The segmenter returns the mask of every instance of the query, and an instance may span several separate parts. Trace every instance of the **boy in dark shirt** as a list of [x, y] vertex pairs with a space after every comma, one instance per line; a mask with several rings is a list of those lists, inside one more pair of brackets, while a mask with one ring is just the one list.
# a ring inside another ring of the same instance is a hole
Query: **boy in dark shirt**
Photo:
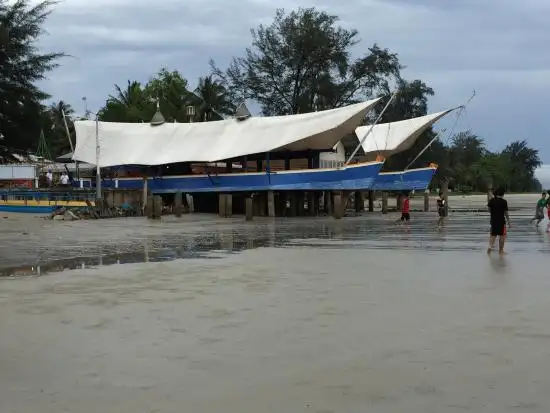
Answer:
[[489, 200], [488, 205], [490, 216], [490, 223], [491, 227], [490, 234], [489, 246], [486, 253], [490, 254], [494, 246], [497, 236], [499, 239], [499, 253], [504, 254], [504, 246], [506, 238], [506, 225], [507, 223], [509, 228], [511, 225], [508, 210], [508, 206], [507, 201], [503, 198], [504, 194], [504, 189], [499, 189], [495, 191], [493, 198]]
[[446, 210], [445, 206], [445, 200], [443, 194], [443, 192], [439, 192], [439, 199], [438, 197], [437, 202], [438, 222], [437, 224], [439, 229], [440, 228], [442, 227], [444, 223], [445, 214]]

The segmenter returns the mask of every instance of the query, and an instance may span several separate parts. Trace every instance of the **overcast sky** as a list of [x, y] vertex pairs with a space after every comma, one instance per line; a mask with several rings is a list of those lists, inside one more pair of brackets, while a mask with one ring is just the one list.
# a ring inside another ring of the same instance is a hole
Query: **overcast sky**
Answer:
[[[242, 0], [231, 2], [216, 0], [66, 0], [57, 6], [47, 23], [48, 36], [40, 42], [46, 50], [62, 51], [75, 57], [64, 59], [60, 68], [51, 73], [44, 86], [56, 100], [62, 99], [72, 104], [79, 113], [84, 111], [82, 97], [86, 95], [89, 108], [94, 111], [102, 105], [115, 84], [125, 85], [128, 79], [145, 81], [163, 66], [181, 71], [193, 87], [198, 77], [209, 72], [208, 61], [212, 56], [223, 67], [233, 55], [239, 55], [251, 43], [249, 28], [271, 21], [276, 7], [292, 8], [314, 6], [340, 16], [343, 25], [359, 29], [364, 50], [374, 42], [399, 54], [401, 62], [408, 67], [403, 73], [407, 79], [420, 78], [435, 89], [436, 95], [430, 101], [430, 112], [463, 104], [475, 89], [476, 95], [457, 125], [457, 130], [471, 129], [485, 139], [490, 149], [499, 149], [513, 140], [527, 139], [532, 147], [539, 149], [543, 162], [550, 163], [550, 121], [547, 102], [550, 91], [550, 32], [547, 28], [550, 9], [550, 0], [293, 0]], [[439, 123], [440, 127], [450, 127], [453, 117]]]

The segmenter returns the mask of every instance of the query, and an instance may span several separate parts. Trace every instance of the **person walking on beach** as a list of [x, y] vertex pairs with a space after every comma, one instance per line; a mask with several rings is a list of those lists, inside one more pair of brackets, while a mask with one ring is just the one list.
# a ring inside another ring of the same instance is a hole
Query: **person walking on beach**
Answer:
[[402, 223], [405, 222], [409, 222], [410, 220], [410, 202], [409, 197], [407, 192], [403, 196], [402, 210], [401, 208], [402, 214], [400, 220]]
[[441, 228], [444, 224], [445, 215], [446, 211], [446, 202], [442, 192], [440, 190], [439, 195], [439, 199], [438, 197], [437, 201], [438, 223], [437, 224], [438, 228]]
[[511, 224], [508, 212], [508, 204], [504, 197], [504, 189], [499, 189], [494, 192], [495, 196], [489, 200], [488, 205], [490, 216], [490, 233], [489, 246], [486, 253], [490, 254], [498, 236], [499, 242], [499, 253], [504, 254], [504, 246], [507, 233], [506, 228], [506, 224], [511, 228]]
[[535, 215], [531, 222], [537, 221], [536, 223], [537, 227], [544, 218], [544, 208], [548, 206], [548, 202], [546, 198], [546, 192], [542, 192], [541, 198], [537, 201]]

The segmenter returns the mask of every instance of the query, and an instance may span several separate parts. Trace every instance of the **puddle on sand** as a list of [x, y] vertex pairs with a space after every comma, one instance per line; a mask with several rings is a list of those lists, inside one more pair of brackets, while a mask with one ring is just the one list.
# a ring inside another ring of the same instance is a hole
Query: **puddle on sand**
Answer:
[[[264, 247], [361, 249], [368, 250], [385, 249], [439, 251], [484, 251], [487, 240], [487, 218], [464, 214], [448, 220], [445, 228], [438, 230], [434, 227], [433, 217], [419, 214], [409, 226], [398, 226], [393, 219], [348, 218], [340, 221], [322, 220], [283, 220], [254, 225], [236, 223], [217, 230], [191, 234], [166, 234], [144, 235], [140, 238], [123, 242], [106, 241], [96, 244], [74, 248], [83, 241], [67, 239], [63, 242], [74, 247], [69, 248], [53, 245], [44, 250], [29, 249], [26, 259], [18, 265], [7, 265], [0, 269], [0, 277], [40, 276], [52, 272], [120, 264], [170, 261], [180, 259], [220, 259], [231, 253], [237, 253], [244, 250]], [[519, 225], [510, 232], [510, 239], [507, 248], [509, 252], [550, 253], [549, 236], [528, 225]]]

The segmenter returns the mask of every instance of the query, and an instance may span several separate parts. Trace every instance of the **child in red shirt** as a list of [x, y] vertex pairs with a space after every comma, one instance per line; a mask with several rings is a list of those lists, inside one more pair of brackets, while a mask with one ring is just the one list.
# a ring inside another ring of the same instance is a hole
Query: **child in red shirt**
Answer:
[[406, 222], [410, 221], [410, 202], [409, 198], [408, 193], [405, 193], [402, 205], [402, 209], [401, 222], [406, 221]]

